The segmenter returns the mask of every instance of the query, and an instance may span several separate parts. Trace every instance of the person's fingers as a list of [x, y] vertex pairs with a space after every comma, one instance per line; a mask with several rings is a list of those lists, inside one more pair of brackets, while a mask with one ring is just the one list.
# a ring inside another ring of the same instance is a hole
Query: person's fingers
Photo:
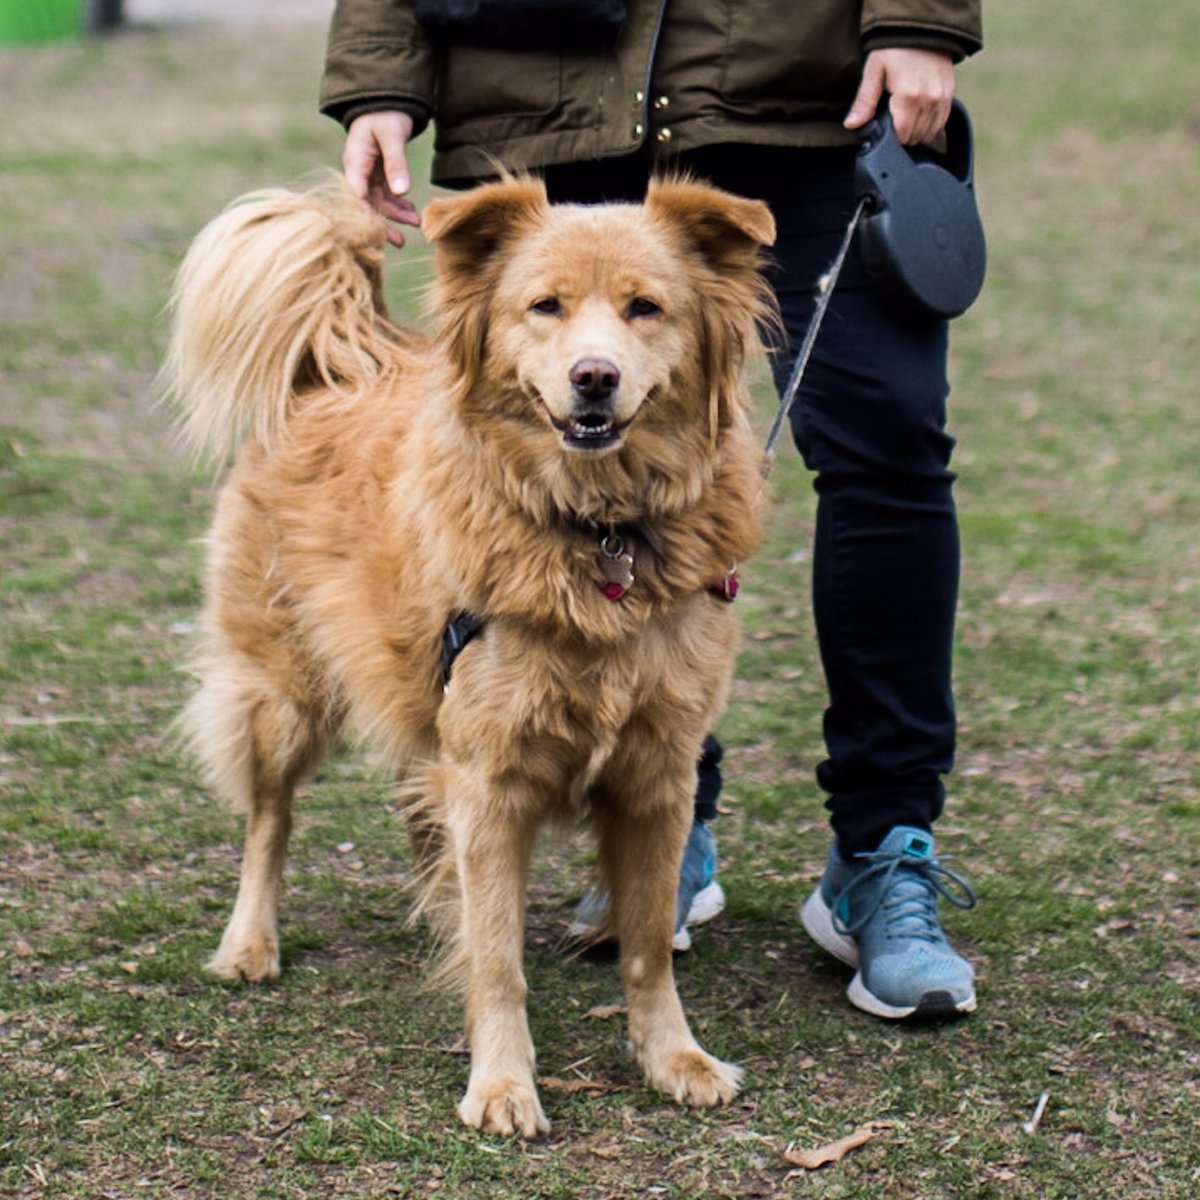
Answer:
[[[386, 221], [416, 227], [420, 225], [420, 216], [414, 205], [406, 199], [396, 199], [382, 182], [377, 171], [371, 190], [371, 195], [365, 203], [374, 211], [384, 217]], [[386, 231], [388, 242], [397, 247], [403, 247], [406, 239], [400, 231], [389, 224]]]
[[904, 145], [917, 145], [932, 141], [945, 125], [950, 113], [951, 97], [942, 95], [912, 94], [902, 96], [892, 93], [889, 107], [898, 140]]
[[420, 216], [414, 205], [406, 199], [397, 199], [389, 195], [384, 195], [377, 206], [380, 213], [389, 220], [416, 227], [420, 225]]
[[379, 156], [379, 149], [370, 125], [361, 118], [351, 124], [343, 147], [342, 160], [344, 174], [353, 192], [364, 200], [368, 200], [373, 176]]
[[[392, 110], [365, 114], [351, 123], [343, 150], [343, 169], [350, 187], [366, 206], [382, 216], [389, 222], [413, 226], [421, 224], [417, 208], [405, 196], [412, 183], [406, 159], [407, 142], [412, 133], [412, 120], [407, 114]], [[388, 241], [395, 246], [404, 246], [405, 238], [390, 224], [387, 230]]]
[[885, 78], [885, 64], [876, 54], [868, 55], [858, 91], [844, 121], [844, 127], [852, 130], [860, 128], [874, 117], [884, 90]]
[[889, 110], [898, 139], [905, 145], [914, 145], [930, 141], [940, 132], [948, 118], [955, 87], [954, 65], [949, 56], [933, 51], [905, 48], [890, 48], [871, 52], [865, 61], [862, 82], [844, 126], [850, 129], [860, 128], [873, 116], [885, 90], [889, 95]]
[[940, 132], [948, 119], [956, 83], [953, 63], [947, 55], [929, 51], [898, 48], [878, 53], [885, 71], [886, 87], [890, 94], [889, 108], [897, 136], [903, 144], [914, 145], [929, 142]]
[[406, 146], [412, 131], [412, 120], [408, 115], [400, 112], [385, 112], [374, 115], [373, 131], [382, 157], [383, 178], [393, 196], [403, 196], [410, 190], [411, 178], [406, 158]]

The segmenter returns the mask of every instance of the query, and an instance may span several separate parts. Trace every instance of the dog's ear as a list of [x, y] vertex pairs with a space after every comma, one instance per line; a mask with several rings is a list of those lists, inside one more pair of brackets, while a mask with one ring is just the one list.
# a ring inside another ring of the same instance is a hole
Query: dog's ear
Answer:
[[759, 270], [762, 247], [773, 244], [775, 237], [775, 222], [767, 205], [761, 201], [746, 199], [707, 185], [683, 179], [659, 179], [651, 180], [645, 203], [653, 215], [668, 220], [680, 230], [713, 269], [722, 274], [739, 270]]
[[448, 349], [456, 361], [465, 382], [476, 379], [482, 362], [487, 332], [488, 298], [495, 283], [499, 252], [512, 237], [542, 216], [548, 205], [544, 183], [531, 177], [506, 177], [498, 182], [481, 185], [462, 195], [430, 201], [423, 210], [422, 227], [426, 238], [434, 244], [436, 253], [436, 278], [432, 296], [435, 316]]
[[474, 270], [499, 249], [510, 235], [531, 219], [540, 215], [548, 204], [544, 183], [531, 177], [508, 178], [498, 182], [481, 185], [459, 196], [432, 200], [426, 205], [422, 219], [422, 227], [426, 237], [437, 246], [440, 267], [443, 271], [465, 262]]

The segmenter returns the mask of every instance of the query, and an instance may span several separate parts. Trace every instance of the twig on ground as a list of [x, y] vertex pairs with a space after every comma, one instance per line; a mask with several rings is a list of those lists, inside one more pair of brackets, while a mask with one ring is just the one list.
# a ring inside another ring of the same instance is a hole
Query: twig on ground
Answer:
[[1030, 1136], [1036, 1132], [1047, 1107], [1049, 1099], [1049, 1091], [1043, 1091], [1038, 1100], [1031, 1118], [1022, 1125], [1023, 1132]]

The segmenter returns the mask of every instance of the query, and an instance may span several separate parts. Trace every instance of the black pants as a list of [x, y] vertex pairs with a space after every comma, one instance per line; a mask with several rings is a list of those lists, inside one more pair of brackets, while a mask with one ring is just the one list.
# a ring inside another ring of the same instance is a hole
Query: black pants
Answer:
[[[827, 755], [816, 771], [843, 856], [873, 849], [896, 824], [929, 828], [944, 806], [943, 776], [952, 766], [956, 728], [950, 674], [959, 570], [959, 542], [949, 463], [953, 441], [946, 432], [947, 324], [904, 311], [880, 295], [853, 248], [830, 304], [792, 414], [793, 437], [814, 477], [818, 499], [813, 564], [814, 615], [830, 699], [823, 723]], [[779, 229], [770, 273], [789, 341], [774, 358], [775, 384], [782, 392], [814, 308], [817, 282], [833, 261], [852, 213], [854, 149], [802, 150], [717, 145], [685, 156], [681, 165], [719, 187], [768, 202]], [[549, 168], [545, 176], [553, 201], [641, 200], [650, 169], [648, 159], [639, 156]], [[715, 814], [714, 778], [719, 758], [706, 748], [696, 815]]]

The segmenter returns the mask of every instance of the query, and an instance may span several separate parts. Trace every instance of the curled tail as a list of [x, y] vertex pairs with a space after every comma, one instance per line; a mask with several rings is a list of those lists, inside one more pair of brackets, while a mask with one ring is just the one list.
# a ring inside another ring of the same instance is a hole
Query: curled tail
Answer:
[[332, 178], [309, 191], [261, 190], [238, 199], [202, 230], [192, 244], [178, 272], [170, 304], [174, 326], [161, 378], [165, 393], [179, 406], [186, 435], [197, 451], [223, 462], [247, 436], [269, 446], [281, 434], [298, 399], [315, 388], [342, 398], [362, 393], [394, 368], [403, 355], [407, 337], [387, 319], [381, 288], [385, 233], [382, 220], [368, 212], [340, 179]]

